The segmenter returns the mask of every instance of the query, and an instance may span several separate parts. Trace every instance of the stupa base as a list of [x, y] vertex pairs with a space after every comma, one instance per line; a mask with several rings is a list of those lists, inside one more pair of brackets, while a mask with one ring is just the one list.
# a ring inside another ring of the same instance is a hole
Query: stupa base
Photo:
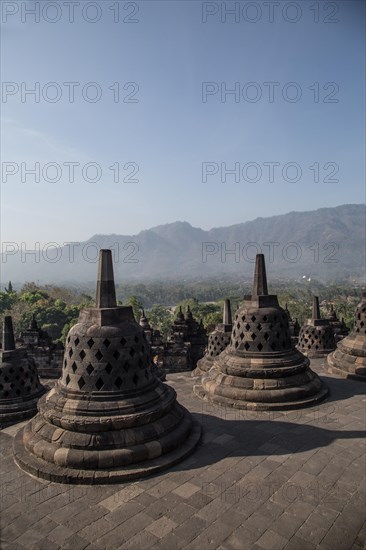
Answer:
[[91, 484], [107, 484], [118, 483], [146, 477], [160, 472], [175, 465], [183, 460], [195, 450], [201, 438], [201, 427], [197, 422], [193, 421], [191, 431], [187, 438], [179, 447], [167, 453], [151, 459], [139, 463], [127, 465], [122, 467], [91, 470], [67, 468], [49, 462], [28, 452], [23, 443], [23, 436], [24, 428], [20, 430], [15, 436], [13, 446], [15, 462], [20, 469], [33, 476], [50, 481], [60, 483], [93, 485]]
[[35, 416], [38, 411], [37, 405], [40, 398], [46, 391], [46, 387], [42, 391], [35, 395], [32, 399], [26, 400], [20, 398], [14, 399], [12, 403], [6, 402], [0, 403], [0, 429], [4, 428]]
[[196, 367], [191, 373], [191, 377], [197, 377], [205, 375], [210, 369], [213, 365], [213, 361], [205, 358], [203, 358], [197, 362], [197, 366]]
[[[220, 367], [215, 365], [202, 378], [201, 385], [194, 385], [193, 392], [202, 399], [228, 407], [252, 410], [280, 410], [293, 409], [311, 406], [325, 399], [329, 390], [316, 373], [308, 367], [309, 360], [304, 358], [304, 362], [297, 365], [291, 364], [292, 360], [296, 360], [298, 353], [294, 352], [288, 359], [288, 365], [280, 368], [275, 366], [276, 358], [271, 359], [272, 366], [262, 369], [256, 368], [253, 359], [248, 361], [252, 368], [241, 368], [236, 365], [240, 360], [229, 358], [230, 365]], [[279, 354], [277, 361], [284, 362], [285, 358]]]
[[331, 353], [334, 351], [334, 347], [333, 349], [324, 350], [320, 351], [316, 350], [308, 350], [300, 349], [301, 353], [307, 357], [310, 358], [325, 358]]
[[328, 372], [347, 378], [366, 382], [366, 357], [352, 355], [342, 352], [339, 348], [335, 352], [330, 354], [327, 359], [328, 368]]
[[304, 398], [295, 399], [290, 401], [242, 401], [244, 400], [230, 398], [210, 393], [205, 390], [202, 385], [194, 385], [193, 392], [201, 399], [223, 407], [229, 407], [234, 409], [249, 410], [257, 410], [261, 411], [270, 410], [289, 410], [303, 408], [313, 406], [322, 401], [328, 396], [328, 389], [323, 385], [319, 392], [314, 395]]

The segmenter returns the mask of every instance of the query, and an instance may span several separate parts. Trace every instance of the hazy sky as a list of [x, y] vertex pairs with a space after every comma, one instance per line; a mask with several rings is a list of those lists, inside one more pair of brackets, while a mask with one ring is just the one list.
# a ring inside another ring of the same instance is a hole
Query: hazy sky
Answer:
[[[365, 4], [361, 1], [236, 2], [158, 1], [120, 2], [106, 0], [95, 2], [49, 2], [2, 2], [2, 240], [49, 243], [85, 240], [97, 233], [133, 234], [156, 225], [183, 219], [203, 229], [243, 222], [258, 217], [364, 201], [364, 90]], [[38, 9], [36, 16], [27, 11]]]

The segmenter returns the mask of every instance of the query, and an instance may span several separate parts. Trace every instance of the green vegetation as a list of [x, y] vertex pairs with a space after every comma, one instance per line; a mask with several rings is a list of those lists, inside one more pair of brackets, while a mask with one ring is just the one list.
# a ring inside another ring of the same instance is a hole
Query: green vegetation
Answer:
[[[135, 318], [139, 321], [143, 307], [152, 327], [160, 330], [165, 339], [180, 305], [185, 313], [188, 304], [196, 320], [201, 320], [208, 331], [212, 331], [216, 324], [222, 321], [223, 300], [230, 297], [233, 316], [244, 294], [250, 293], [251, 281], [244, 284], [236, 280], [218, 280], [216, 281], [202, 281], [191, 283], [154, 283], [150, 285], [136, 284], [117, 289], [118, 303], [132, 306]], [[29, 325], [33, 313], [35, 314], [40, 328], [47, 330], [52, 338], [64, 342], [69, 329], [77, 322], [80, 309], [94, 306], [94, 300], [89, 294], [72, 289], [52, 285], [39, 286], [34, 283], [27, 283], [17, 292], [10, 281], [0, 294], [0, 322], [5, 315], [12, 315], [16, 336]], [[360, 299], [361, 291], [348, 284], [337, 284], [326, 286], [314, 280], [310, 284], [291, 282], [278, 282], [270, 286], [270, 292], [278, 295], [281, 306], [287, 304], [293, 318], [297, 318], [301, 326], [310, 315], [313, 295], [318, 294], [322, 305], [321, 312], [326, 316], [332, 303], [339, 318], [343, 317], [348, 327], [352, 328], [355, 308]]]

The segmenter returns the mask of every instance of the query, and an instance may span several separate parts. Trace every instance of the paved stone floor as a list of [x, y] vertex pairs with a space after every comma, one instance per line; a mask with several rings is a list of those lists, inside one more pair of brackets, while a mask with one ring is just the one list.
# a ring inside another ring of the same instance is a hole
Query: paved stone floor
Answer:
[[193, 379], [187, 374], [168, 375], [168, 382], [177, 390], [179, 401], [187, 407], [201, 423], [204, 431], [201, 445], [192, 456], [166, 473], [141, 481], [109, 486], [79, 486], [61, 485], [37, 480], [20, 471], [12, 460], [12, 438], [22, 423], [3, 430], [0, 435], [1, 467], [1, 549], [87, 550], [108, 549], [154, 550], [259, 549], [333, 550], [364, 549], [366, 537], [365, 434], [366, 386], [361, 383], [334, 377], [323, 370], [322, 361], [316, 359], [311, 365], [325, 380], [331, 391], [330, 397], [321, 405], [299, 411], [274, 412], [252, 412], [221, 409], [202, 402], [192, 394]]

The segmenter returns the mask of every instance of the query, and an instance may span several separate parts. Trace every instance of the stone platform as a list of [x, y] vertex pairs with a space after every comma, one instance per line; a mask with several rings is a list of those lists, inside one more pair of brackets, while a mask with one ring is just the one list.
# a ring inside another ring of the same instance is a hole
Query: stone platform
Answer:
[[263, 549], [310, 550], [363, 550], [366, 541], [365, 426], [366, 406], [365, 385], [356, 381], [342, 379], [328, 373], [324, 359], [312, 359], [311, 366], [329, 386], [330, 395], [324, 402], [314, 407], [292, 411], [253, 411], [222, 408], [199, 400], [192, 392], [193, 380], [189, 373], [167, 375], [167, 382], [177, 391], [179, 402], [190, 411], [203, 428], [203, 440], [194, 454], [164, 473], [139, 481], [97, 486], [64, 485], [35, 479], [20, 470], [13, 461], [12, 444], [15, 435], [24, 422], [0, 431], [1, 550], [41, 549], [46, 550], [100, 550], [104, 549], [157, 550]]

